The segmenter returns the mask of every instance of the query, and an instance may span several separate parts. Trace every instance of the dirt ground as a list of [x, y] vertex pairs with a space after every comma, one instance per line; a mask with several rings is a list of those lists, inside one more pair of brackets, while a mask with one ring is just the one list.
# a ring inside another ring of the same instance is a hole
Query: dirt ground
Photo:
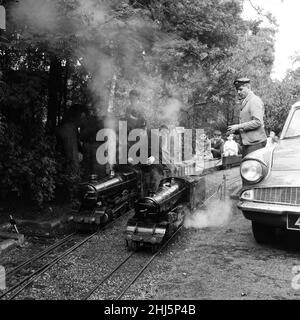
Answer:
[[[212, 227], [183, 229], [174, 241], [158, 258], [156, 263], [144, 274], [144, 279], [140, 279], [140, 283], [148, 283], [145, 296], [136, 299], [175, 300], [179, 299], [196, 300], [265, 300], [300, 299], [300, 283], [293, 272], [293, 268], [300, 268], [300, 233], [282, 233], [275, 243], [271, 245], [258, 245], [252, 236], [251, 221], [245, 219], [241, 212], [236, 206], [237, 202], [231, 199], [230, 204], [230, 212], [227, 222], [221, 226]], [[221, 181], [222, 172], [206, 180], [208, 188], [215, 186], [217, 181]], [[224, 203], [218, 201], [213, 208], [218, 215], [223, 215]], [[131, 290], [132, 296], [127, 295], [127, 299], [133, 298], [134, 293], [139, 292], [141, 284], [137, 284]], [[238, 175], [238, 169], [233, 169], [227, 176], [231, 178]], [[240, 185], [240, 181], [230, 186], [229, 194]], [[209, 211], [210, 215], [215, 213]], [[295, 284], [299, 289], [295, 288]]]
[[[284, 233], [279, 237], [277, 242], [271, 245], [260, 245], [256, 243], [252, 235], [251, 222], [245, 219], [242, 214], [236, 207], [236, 202], [232, 200], [221, 201], [216, 194], [212, 199], [213, 206], [209, 205], [205, 211], [201, 211], [199, 217], [192, 224], [198, 228], [183, 228], [167, 247], [157, 257], [138, 280], [122, 298], [128, 300], [218, 300], [261, 300], [300, 299], [300, 291], [295, 287], [300, 287], [300, 283], [293, 272], [296, 268], [300, 268], [300, 234], [288, 234]], [[117, 226], [98, 236], [46, 273], [26, 292], [18, 299], [80, 299], [81, 293], [85, 291], [103, 276], [109, 268], [127, 254], [124, 244], [123, 232], [126, 219], [124, 218]], [[207, 194], [208, 198], [217, 188], [218, 184], [222, 181], [224, 172], [218, 172], [206, 178]], [[227, 196], [241, 183], [235, 179], [239, 174], [238, 167], [227, 172], [228, 184]], [[5, 254], [8, 262], [12, 253], [23, 255], [26, 248], [22, 251], [17, 248]], [[99, 292], [94, 295], [94, 299], [102, 299], [106, 297], [103, 292]], [[235, 181], [230, 186], [228, 181]], [[121, 274], [117, 282], [122, 280]], [[106, 246], [99, 245], [106, 242]]]
[[164, 275], [155, 279], [155, 292], [151, 299], [190, 299], [194, 300], [203, 299], [249, 299], [253, 300], [262, 299], [300, 299], [300, 290], [293, 289], [291, 281], [296, 281], [292, 272], [293, 267], [300, 265], [300, 234], [282, 235], [274, 245], [266, 246], [257, 244], [252, 235], [251, 222], [245, 219], [233, 203], [234, 213], [229, 224], [224, 227], [217, 228], [195, 229], [184, 230], [177, 241], [169, 249], [160, 262], [165, 265]]

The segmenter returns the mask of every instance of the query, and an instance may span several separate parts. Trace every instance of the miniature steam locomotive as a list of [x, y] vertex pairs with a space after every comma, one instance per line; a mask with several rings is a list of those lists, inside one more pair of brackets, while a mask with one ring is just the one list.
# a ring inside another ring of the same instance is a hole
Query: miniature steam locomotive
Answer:
[[136, 199], [142, 195], [143, 189], [142, 171], [133, 167], [126, 166], [118, 172], [102, 179], [98, 179], [96, 175], [92, 175], [90, 181], [83, 183], [79, 186], [79, 195], [80, 207], [77, 213], [72, 216], [73, 222], [77, 231], [92, 231], [112, 220], [116, 217], [128, 211], [133, 205]]
[[168, 238], [183, 224], [185, 215], [193, 211], [198, 207], [203, 204], [205, 197], [205, 178], [198, 176], [188, 176], [186, 177], [170, 177], [162, 180], [156, 193], [140, 199], [135, 205], [135, 213], [133, 217], [128, 220], [125, 235], [126, 244], [130, 250], [135, 250], [142, 246], [149, 246], [154, 252], [158, 250], [162, 243]]
[[[96, 175], [92, 175], [89, 181], [81, 184], [79, 188], [79, 196], [80, 206], [77, 212], [69, 218], [74, 224], [77, 231], [86, 232], [90, 232], [95, 230], [121, 215], [127, 212], [134, 207], [136, 212], [133, 217], [128, 221], [126, 229], [126, 243], [129, 248], [134, 250], [141, 246], [151, 246], [153, 250], [156, 250], [166, 238], [170, 237], [179, 227], [183, 222], [185, 214], [194, 210], [203, 203], [205, 196], [205, 181], [203, 176], [195, 176], [169, 177], [161, 180], [158, 190], [154, 193], [149, 193], [149, 176], [138, 166], [129, 166], [126, 165], [117, 167], [117, 172], [99, 180]], [[220, 169], [223, 169], [240, 164], [240, 157], [223, 157]]]

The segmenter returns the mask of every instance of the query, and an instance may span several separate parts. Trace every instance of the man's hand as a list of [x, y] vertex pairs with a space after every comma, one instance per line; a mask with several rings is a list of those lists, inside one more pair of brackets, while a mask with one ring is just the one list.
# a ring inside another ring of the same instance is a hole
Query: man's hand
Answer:
[[239, 131], [239, 125], [232, 125], [228, 127], [227, 132], [230, 133], [235, 133], [233, 132]]
[[150, 156], [147, 160], [147, 165], [152, 165], [155, 161], [155, 157], [154, 156]]
[[128, 163], [131, 164], [133, 164], [134, 161], [132, 157], [129, 157], [128, 159]]

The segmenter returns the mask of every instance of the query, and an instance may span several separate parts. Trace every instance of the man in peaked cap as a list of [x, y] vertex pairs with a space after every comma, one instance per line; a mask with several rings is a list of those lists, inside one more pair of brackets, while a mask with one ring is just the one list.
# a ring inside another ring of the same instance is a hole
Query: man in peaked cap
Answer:
[[246, 78], [239, 78], [234, 81], [234, 85], [237, 91], [238, 97], [241, 102], [240, 113], [240, 123], [228, 127], [228, 133], [239, 133], [241, 137], [241, 140], [243, 148], [243, 157], [252, 152], [261, 148], [265, 147], [267, 138], [264, 128], [264, 105], [261, 99], [256, 95], [252, 92], [250, 84], [250, 79]]

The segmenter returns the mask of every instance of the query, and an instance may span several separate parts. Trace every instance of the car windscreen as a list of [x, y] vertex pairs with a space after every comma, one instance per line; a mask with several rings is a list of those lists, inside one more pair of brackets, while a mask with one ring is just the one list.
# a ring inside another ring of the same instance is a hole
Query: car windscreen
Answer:
[[298, 136], [300, 136], [300, 109], [296, 109], [295, 112], [294, 112], [291, 120], [285, 135], [284, 138], [290, 138]]

